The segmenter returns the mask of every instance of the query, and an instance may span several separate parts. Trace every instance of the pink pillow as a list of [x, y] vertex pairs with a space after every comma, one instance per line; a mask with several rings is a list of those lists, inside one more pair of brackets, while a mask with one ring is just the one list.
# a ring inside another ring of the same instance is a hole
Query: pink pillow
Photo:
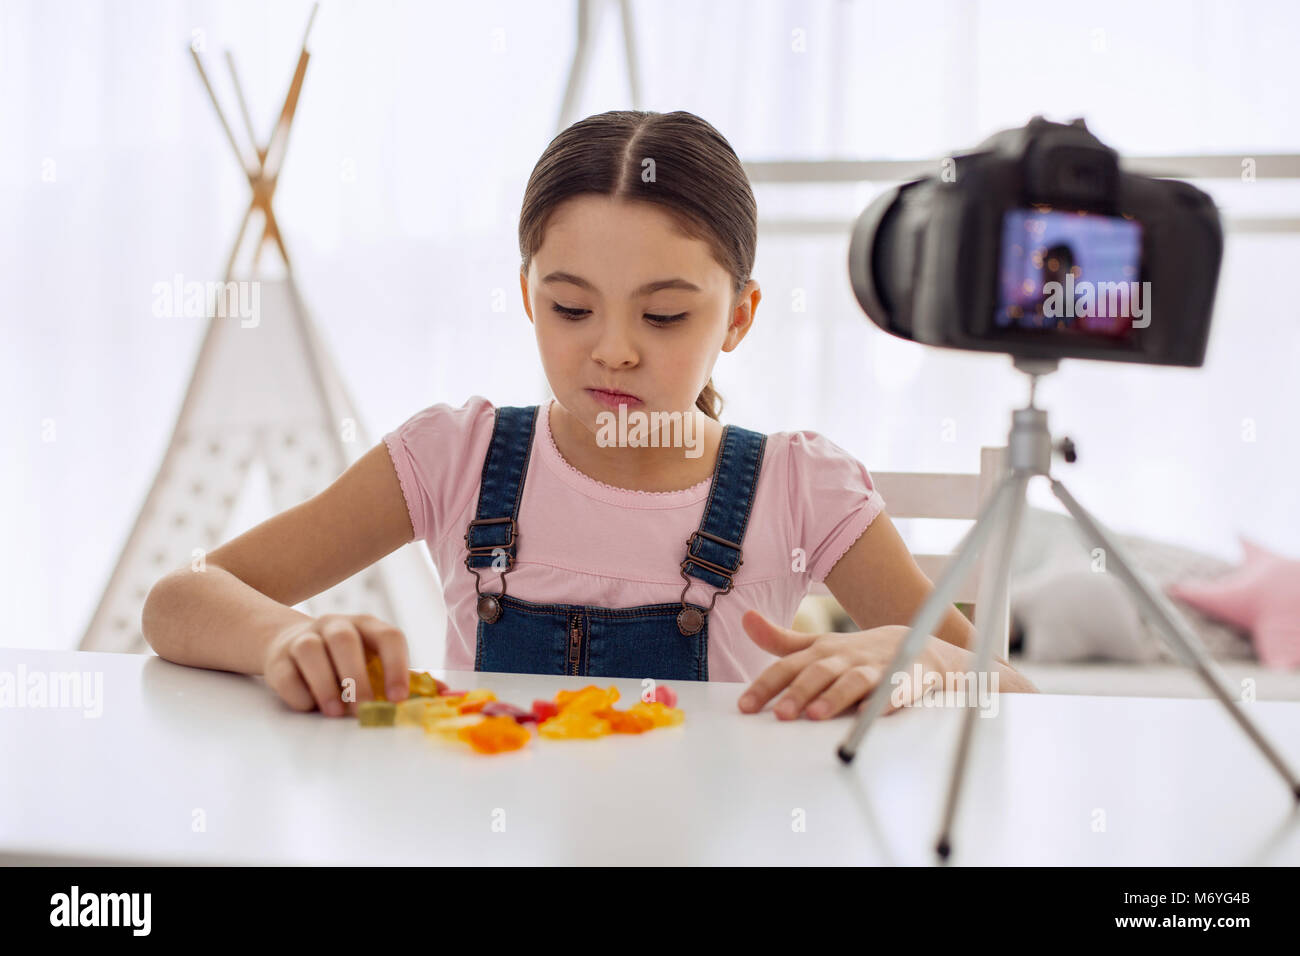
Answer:
[[1166, 590], [1169, 595], [1182, 600], [1206, 615], [1248, 632], [1259, 660], [1269, 668], [1288, 669], [1300, 667], [1300, 562], [1273, 553], [1239, 535], [1245, 556], [1241, 566], [1211, 580], [1190, 580], [1169, 585]]

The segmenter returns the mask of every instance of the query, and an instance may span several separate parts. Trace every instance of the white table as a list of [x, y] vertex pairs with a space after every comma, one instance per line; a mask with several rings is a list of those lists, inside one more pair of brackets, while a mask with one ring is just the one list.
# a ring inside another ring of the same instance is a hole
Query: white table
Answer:
[[[417, 728], [360, 728], [355, 718], [293, 713], [256, 678], [177, 666], [155, 656], [0, 649], [0, 670], [102, 674], [102, 715], [89, 718], [81, 708], [0, 707], [0, 863], [601, 864], [930, 864], [961, 712], [951, 707], [912, 708], [877, 721], [853, 765], [842, 765], [834, 751], [852, 719], [786, 722], [735, 708], [744, 685], [677, 683], [685, 726], [590, 741], [533, 740], [525, 751], [489, 757], [435, 742]], [[954, 838], [953, 864], [1300, 864], [1300, 826], [1284, 783], [1215, 701], [1198, 700], [1005, 694], [996, 717], [981, 717]], [[639, 682], [433, 671], [457, 687], [487, 686], [517, 705], [590, 683], [618, 685], [624, 706], [639, 696]], [[1256, 702], [1247, 707], [1293, 765], [1300, 765], [1300, 702]]]

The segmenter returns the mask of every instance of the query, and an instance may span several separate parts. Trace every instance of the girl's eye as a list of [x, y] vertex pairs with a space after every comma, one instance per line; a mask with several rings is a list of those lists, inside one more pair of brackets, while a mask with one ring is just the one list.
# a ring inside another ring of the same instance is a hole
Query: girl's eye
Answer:
[[[685, 319], [689, 313], [682, 313], [674, 315], [659, 315], [646, 313], [645, 318], [659, 325], [668, 325]], [[577, 320], [587, 314], [590, 310], [568, 308], [553, 302], [553, 310], [569, 319]]]

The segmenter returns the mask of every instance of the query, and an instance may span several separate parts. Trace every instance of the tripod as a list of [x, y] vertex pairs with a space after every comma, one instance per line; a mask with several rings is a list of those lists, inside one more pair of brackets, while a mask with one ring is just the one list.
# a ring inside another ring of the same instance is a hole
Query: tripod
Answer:
[[[1056, 371], [1058, 360], [1013, 358], [1014, 366], [1031, 377], [1028, 406], [1013, 410], [1008, 445], [1009, 473], [1005, 475], [913, 620], [889, 667], [889, 674], [904, 673], [943, 616], [952, 595], [996, 526], [1003, 525], [1002, 538], [994, 543], [993, 573], [982, 576], [976, 607], [994, 608], [996, 598], [1006, 594], [1011, 558], [1026, 503], [1025, 491], [1032, 476], [1048, 476], [1052, 491], [1115, 570], [1142, 611], [1157, 624], [1164, 638], [1185, 664], [1191, 666], [1282, 777], [1300, 803], [1300, 781], [1228, 693], [1224, 676], [1166, 596], [1123, 557], [1115, 541], [1049, 472], [1052, 452], [1059, 451], [1071, 462], [1075, 460], [1074, 447], [1067, 437], [1054, 447], [1047, 426], [1046, 411], [1033, 405], [1038, 376]], [[936, 850], [942, 860], [951, 854], [950, 835], [976, 717], [976, 694], [969, 694]], [[869, 697], [837, 752], [844, 764], [852, 762], [865, 731], [884, 709], [888, 697], [883, 681]], [[987, 615], [977, 628], [976, 678], [988, 672], [996, 636]]]

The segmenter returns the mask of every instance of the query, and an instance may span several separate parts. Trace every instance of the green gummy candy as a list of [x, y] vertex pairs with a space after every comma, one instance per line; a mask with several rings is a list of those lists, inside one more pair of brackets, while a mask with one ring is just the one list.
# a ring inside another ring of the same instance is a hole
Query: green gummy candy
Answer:
[[396, 706], [393, 702], [385, 701], [365, 701], [358, 704], [358, 714], [360, 725], [372, 727], [385, 726], [395, 726]]

